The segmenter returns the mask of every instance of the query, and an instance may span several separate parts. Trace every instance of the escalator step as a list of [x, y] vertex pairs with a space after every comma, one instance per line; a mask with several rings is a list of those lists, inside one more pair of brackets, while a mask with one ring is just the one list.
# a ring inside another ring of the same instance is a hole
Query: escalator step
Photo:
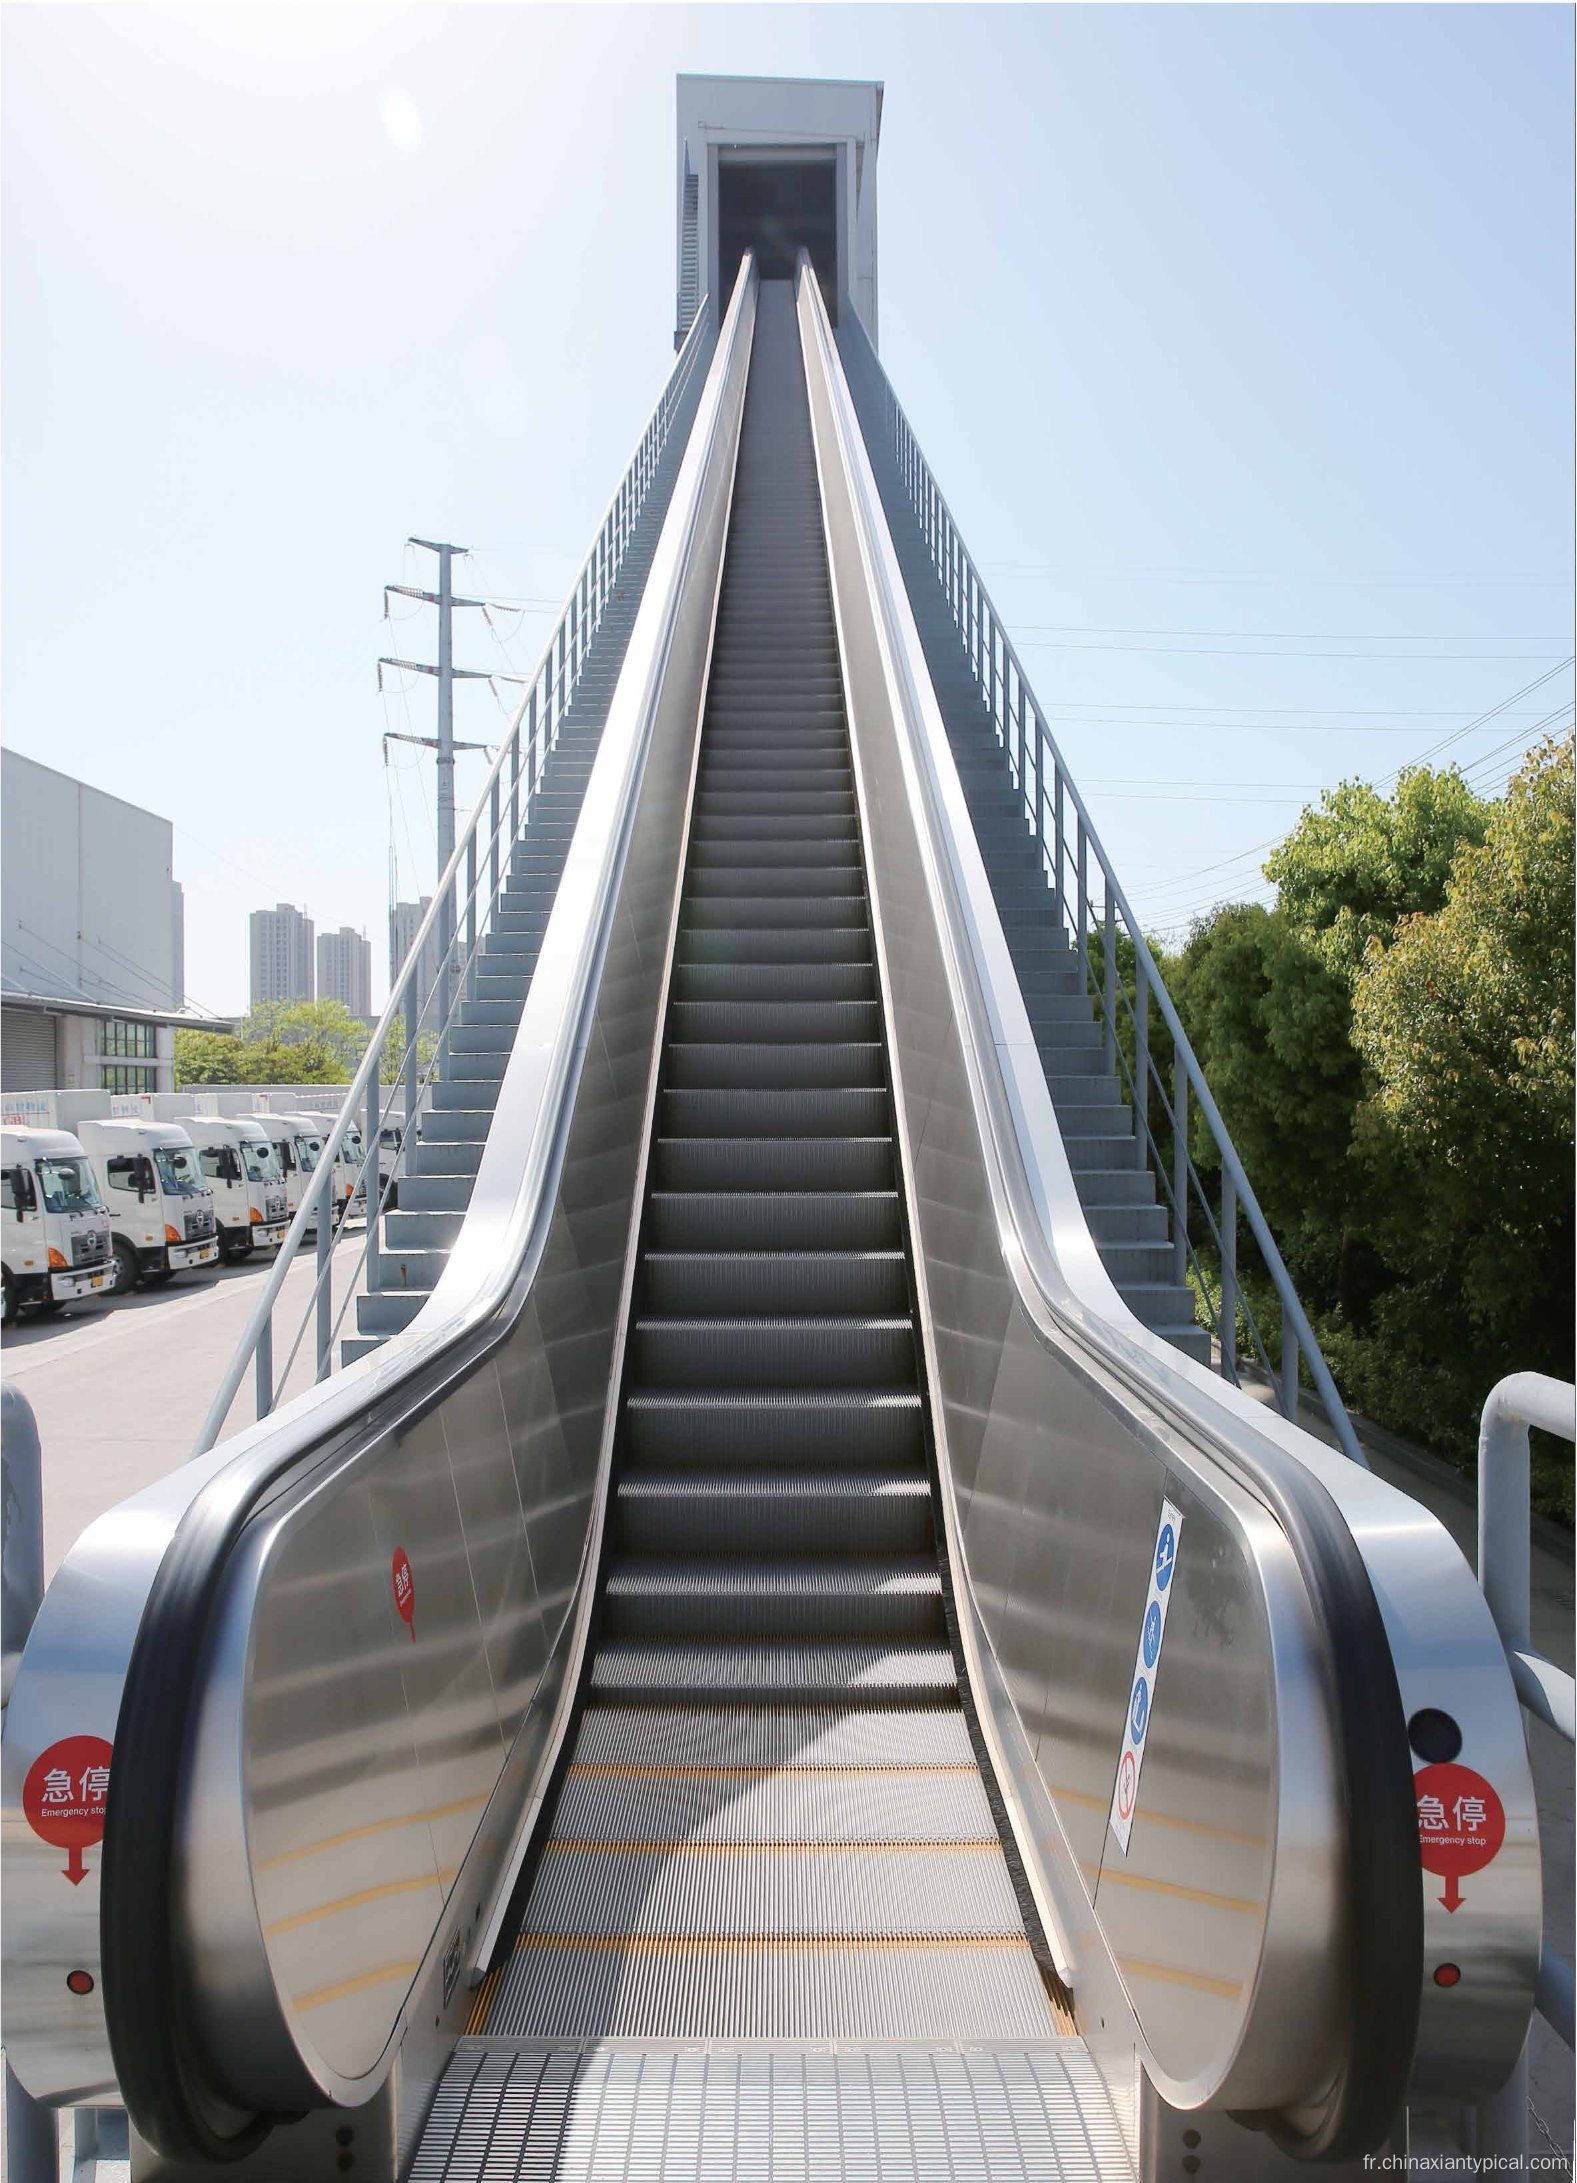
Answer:
[[653, 1248], [679, 1249], [708, 1247], [721, 1250], [775, 1247], [784, 1249], [889, 1248], [902, 1243], [899, 1197], [892, 1189], [784, 1191], [739, 1190], [725, 1191], [654, 1191], [649, 1201], [648, 1241]]
[[893, 1704], [909, 1699], [929, 1705], [958, 1689], [952, 1652], [945, 1644], [829, 1643], [776, 1644], [761, 1642], [702, 1643], [625, 1641], [600, 1643], [593, 1660], [589, 1687], [596, 1695], [676, 1702], [726, 1699], [742, 1704], [798, 1703]]
[[644, 1463], [715, 1465], [721, 1463], [881, 1464], [918, 1462], [924, 1449], [921, 1397], [914, 1389], [822, 1388], [810, 1390], [639, 1390], [627, 1396], [623, 1421], [630, 1455]]
[[850, 1555], [908, 1556], [925, 1554], [933, 1545], [929, 1477], [920, 1469], [904, 1472], [843, 1469], [825, 1473], [740, 1467], [711, 1473], [692, 1468], [673, 1473], [632, 1470], [621, 1479], [615, 1499], [614, 1537], [619, 1550], [631, 1556], [749, 1554], [757, 1552], [797, 1556]]
[[644, 1304], [656, 1314], [673, 1315], [727, 1312], [776, 1313], [808, 1312], [891, 1315], [908, 1311], [907, 1272], [902, 1251], [809, 1252], [805, 1251], [647, 1251], [642, 1262]]
[[692, 1318], [643, 1317], [634, 1321], [629, 1342], [629, 1364], [634, 1384], [641, 1386], [792, 1387], [801, 1384], [830, 1386], [902, 1384], [914, 1376], [914, 1333], [908, 1316], [822, 1317], [781, 1315]]

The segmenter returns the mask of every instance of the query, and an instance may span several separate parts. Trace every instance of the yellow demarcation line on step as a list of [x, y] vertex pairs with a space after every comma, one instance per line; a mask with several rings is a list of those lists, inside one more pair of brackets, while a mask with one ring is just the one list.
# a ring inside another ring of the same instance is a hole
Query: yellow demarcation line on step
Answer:
[[824, 1779], [830, 1776], [913, 1775], [978, 1776], [978, 1768], [972, 1763], [927, 1764], [922, 1763], [817, 1765], [793, 1763], [775, 1766], [671, 1765], [600, 1762], [576, 1762], [566, 1770], [570, 1775], [646, 1779], [770, 1779], [784, 1776]]
[[487, 2021], [501, 1977], [501, 1968], [495, 1968], [486, 1975], [478, 1989], [466, 2026], [466, 2036], [477, 2036], [485, 2030]]
[[786, 1952], [842, 1950], [877, 1951], [881, 1950], [928, 1951], [962, 1949], [1030, 1952], [1025, 1936], [956, 1935], [952, 1936], [878, 1936], [670, 1935], [578, 1933], [521, 1933], [514, 1944], [516, 1951], [569, 1949], [642, 1954], [680, 1953], [687, 1950], [717, 1953], [763, 1950]]
[[700, 1840], [689, 1838], [638, 1838], [580, 1839], [550, 1838], [543, 1846], [543, 1854], [558, 1853], [593, 1854], [610, 1852], [629, 1853], [699, 1853], [715, 1855], [756, 1855], [768, 1853], [815, 1851], [839, 1856], [853, 1849], [909, 1854], [920, 1852], [1000, 1854], [1001, 1844], [995, 1836], [962, 1840], [928, 1838], [899, 1840], [852, 1838], [829, 1841], [820, 1839], [726, 1840]]

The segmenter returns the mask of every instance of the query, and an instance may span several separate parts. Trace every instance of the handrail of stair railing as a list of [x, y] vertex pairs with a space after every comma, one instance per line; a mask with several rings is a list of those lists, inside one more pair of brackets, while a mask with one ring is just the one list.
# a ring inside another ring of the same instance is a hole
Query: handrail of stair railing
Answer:
[[[1237, 1324], [1239, 1312], [1284, 1414], [1296, 1420], [1301, 1360], [1341, 1451], [1364, 1468], [1367, 1463], [1347, 1411], [1156, 963], [1018, 657], [863, 324], [853, 312], [845, 315], [882, 404], [889, 446], [974, 677], [1019, 793], [1025, 824], [1041, 854], [1056, 919], [1075, 939], [1081, 973], [1100, 1004], [1108, 1061], [1119, 1066], [1133, 1105], [1137, 1136], [1162, 1184], [1171, 1212], [1174, 1262], [1180, 1282], [1191, 1269], [1219, 1351], [1219, 1373], [1235, 1384], [1239, 1379]], [[1274, 1371], [1238, 1271], [1237, 1246], [1241, 1213], [1281, 1308], [1281, 1370]], [[1221, 1167], [1218, 1216], [1187, 1148], [1191, 1101], [1209, 1132]], [[1215, 1303], [1188, 1229], [1196, 1198], [1219, 1257], [1220, 1304]], [[1171, 1088], [1150, 1053], [1150, 1006], [1157, 1010], [1174, 1049]], [[1151, 1080], [1171, 1131], [1170, 1162], [1151, 1124]], [[1134, 992], [1119, 977], [1118, 921], [1134, 952]], [[1092, 857], [1102, 884], [1099, 922], [1089, 870]], [[1119, 1028], [1126, 1019], [1133, 1040], [1134, 1063], [1129, 1065]], [[1097, 936], [1103, 957], [1099, 975], [1092, 960]]]
[[[255, 1415], [261, 1419], [273, 1410], [310, 1326], [315, 1325], [317, 1381], [329, 1377], [336, 1335], [365, 1266], [369, 1290], [376, 1278], [379, 1221], [413, 1147], [423, 1098], [439, 1065], [453, 1012], [475, 983], [475, 964], [539, 786], [668, 439], [712, 332], [710, 299], [703, 299], [522, 696], [472, 809], [333, 1122], [261, 1296], [218, 1387], [191, 1453], [200, 1456], [217, 1443], [249, 1363], [255, 1366]], [[346, 1277], [337, 1315], [334, 1309], [333, 1177], [347, 1129], [364, 1121], [363, 1151], [344, 1205], [346, 1218], [359, 1197], [366, 1205], [362, 1251]], [[309, 1230], [316, 1232], [317, 1271], [282, 1370], [275, 1373], [273, 1319], [281, 1289]], [[404, 1097], [400, 1150], [385, 1176], [380, 1156], [381, 1135]], [[419, 977], [429, 945], [438, 952], [424, 997]]]

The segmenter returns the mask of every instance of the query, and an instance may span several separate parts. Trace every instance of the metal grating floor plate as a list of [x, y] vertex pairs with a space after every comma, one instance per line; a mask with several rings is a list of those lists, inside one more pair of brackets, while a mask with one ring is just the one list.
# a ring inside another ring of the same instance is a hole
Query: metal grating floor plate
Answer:
[[409, 2183], [690, 2183], [831, 2183], [1124, 2183], [1135, 2174], [1109, 2095], [1081, 2041], [1067, 2039], [1017, 2047], [878, 2048], [860, 2051], [589, 2049], [467, 2040], [458, 2048], [437, 2094]]

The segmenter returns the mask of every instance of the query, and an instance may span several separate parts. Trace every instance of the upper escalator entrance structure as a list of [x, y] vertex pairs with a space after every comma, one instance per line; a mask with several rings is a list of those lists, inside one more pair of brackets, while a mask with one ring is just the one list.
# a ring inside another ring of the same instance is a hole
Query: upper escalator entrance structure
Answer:
[[762, 280], [790, 280], [804, 248], [817, 275], [830, 320], [836, 325], [852, 309], [875, 336], [876, 322], [876, 161], [883, 93], [880, 83], [780, 80], [681, 75], [678, 82], [676, 342], [688, 332], [701, 294], [728, 294], [742, 257], [752, 251]]

